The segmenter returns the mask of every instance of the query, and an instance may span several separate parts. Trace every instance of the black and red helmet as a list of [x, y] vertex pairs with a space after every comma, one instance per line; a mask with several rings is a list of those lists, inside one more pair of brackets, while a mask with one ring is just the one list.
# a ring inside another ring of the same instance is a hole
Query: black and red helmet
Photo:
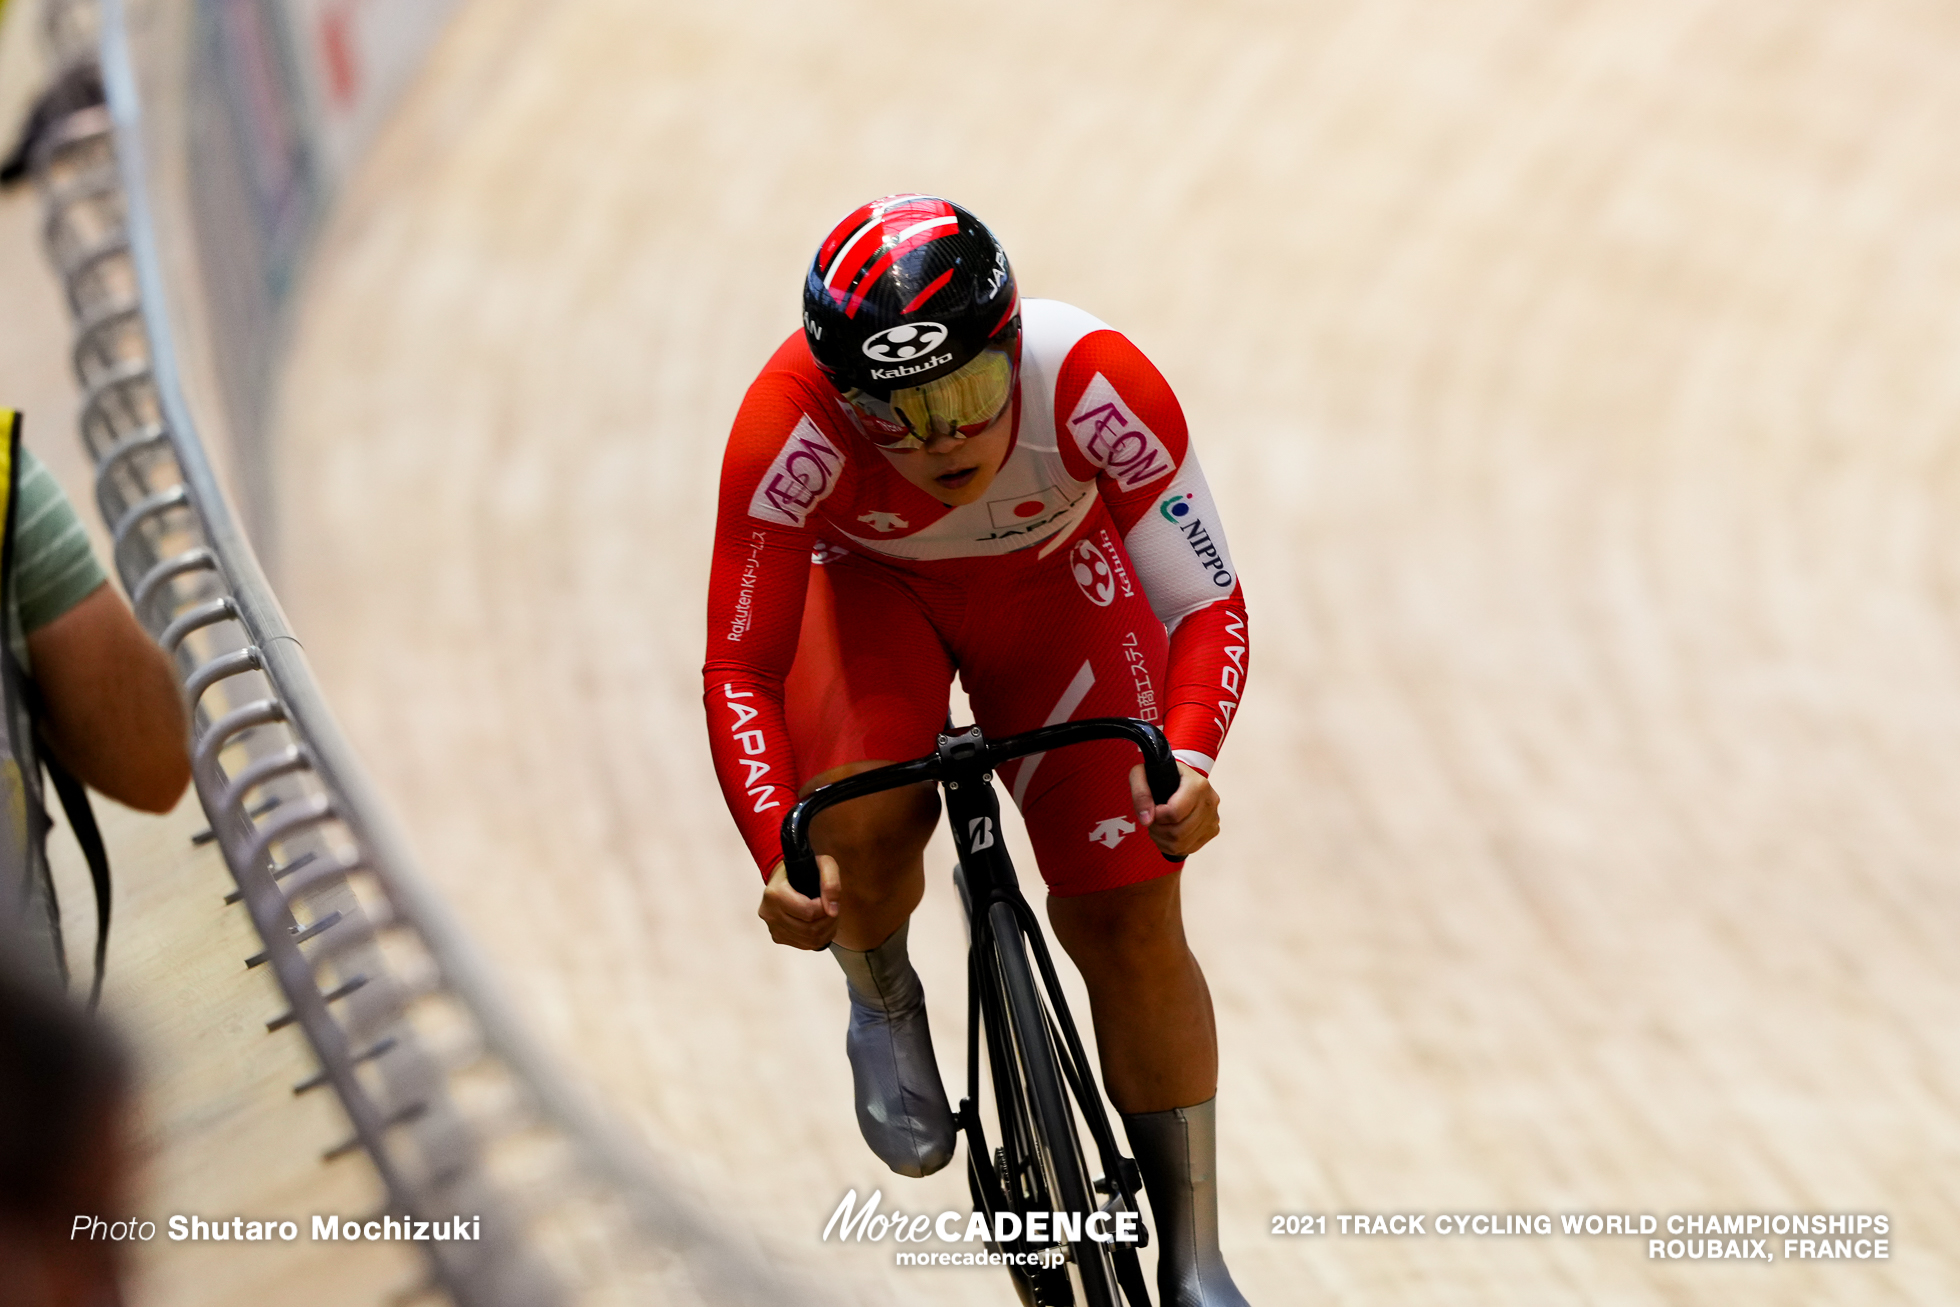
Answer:
[[846, 217], [821, 244], [806, 279], [803, 308], [806, 338], [816, 362], [841, 393], [859, 390], [885, 400], [895, 390], [917, 388], [954, 374], [990, 344], [1004, 346], [1019, 334], [1019, 301], [1014, 277], [1004, 250], [986, 226], [962, 207], [932, 195], [898, 194], [870, 202]]

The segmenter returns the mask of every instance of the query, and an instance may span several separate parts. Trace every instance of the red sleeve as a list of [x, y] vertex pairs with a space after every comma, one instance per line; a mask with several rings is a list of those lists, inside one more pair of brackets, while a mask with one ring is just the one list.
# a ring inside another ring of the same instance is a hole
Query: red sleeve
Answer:
[[751, 388], [737, 416], [724, 457], [708, 599], [708, 645], [703, 672], [709, 743], [718, 781], [744, 839], [764, 876], [781, 858], [778, 827], [795, 800], [799, 783], [783, 711], [783, 685], [796, 653], [814, 538], [811, 524], [817, 505], [835, 489], [843, 471], [843, 452], [809, 418], [796, 380], [767, 370]]
[[1055, 405], [1058, 442], [1069, 471], [1087, 480], [1092, 474], [1123, 535], [1126, 551], [1155, 613], [1171, 633], [1169, 683], [1164, 697], [1166, 734], [1181, 759], [1209, 774], [1239, 704], [1248, 667], [1247, 610], [1219, 517], [1190, 441], [1183, 411], [1165, 378], [1128, 339], [1108, 329], [1091, 332], [1074, 345], [1059, 372]]
[[1249, 664], [1248, 620], [1242, 590], [1236, 586], [1230, 596], [1207, 605], [1180, 624], [1171, 636], [1169, 689], [1165, 731], [1174, 751], [1189, 764], [1209, 775], [1239, 705]]

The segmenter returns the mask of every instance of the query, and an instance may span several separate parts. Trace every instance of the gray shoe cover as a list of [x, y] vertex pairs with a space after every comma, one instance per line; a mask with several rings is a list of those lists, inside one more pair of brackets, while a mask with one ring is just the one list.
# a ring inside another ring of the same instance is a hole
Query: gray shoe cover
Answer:
[[846, 1046], [852, 1069], [858, 1122], [867, 1144], [895, 1173], [919, 1178], [944, 1168], [954, 1153], [955, 1136], [953, 1121], [933, 1051], [921, 983], [905, 952], [909, 921], [876, 949], [857, 952], [832, 943], [831, 950], [849, 981], [851, 1009]]
[[1215, 1098], [1195, 1106], [1122, 1117], [1151, 1203], [1159, 1244], [1158, 1279], [1160, 1307], [1250, 1307], [1233, 1282], [1220, 1254], [1216, 1175]]

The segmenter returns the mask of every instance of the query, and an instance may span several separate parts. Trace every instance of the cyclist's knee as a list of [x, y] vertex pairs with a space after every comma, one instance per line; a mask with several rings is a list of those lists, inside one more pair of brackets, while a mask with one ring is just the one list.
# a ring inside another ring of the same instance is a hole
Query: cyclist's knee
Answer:
[[1085, 974], [1091, 971], [1120, 973], [1155, 970], [1167, 959], [1187, 954], [1176, 872], [1148, 882], [1077, 896], [1049, 898], [1049, 918], [1059, 941]]
[[868, 796], [839, 805], [820, 814], [812, 830], [813, 847], [836, 858], [847, 883], [854, 881], [856, 893], [877, 898], [885, 886], [901, 879], [920, 865], [923, 851], [932, 834], [940, 806], [936, 789], [927, 783]]

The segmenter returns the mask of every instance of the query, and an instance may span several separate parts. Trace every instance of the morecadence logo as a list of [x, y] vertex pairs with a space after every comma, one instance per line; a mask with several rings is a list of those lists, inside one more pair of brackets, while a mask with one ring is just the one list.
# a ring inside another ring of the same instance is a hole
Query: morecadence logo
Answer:
[[[1054, 1266], [1063, 1259], [1062, 1243], [1088, 1239], [1094, 1242], [1136, 1244], [1141, 1241], [1140, 1218], [1136, 1212], [996, 1212], [950, 1209], [935, 1213], [881, 1212], [882, 1190], [876, 1190], [860, 1204], [858, 1190], [852, 1189], [843, 1197], [824, 1228], [822, 1238], [827, 1243], [835, 1233], [839, 1242], [877, 1243], [888, 1239], [900, 1244], [939, 1243], [953, 1245], [984, 1245], [959, 1251], [900, 1251], [898, 1265], [977, 1266], [1029, 1265]], [[1047, 1246], [1031, 1252], [1013, 1252], [1002, 1246], [1018, 1242]]]

